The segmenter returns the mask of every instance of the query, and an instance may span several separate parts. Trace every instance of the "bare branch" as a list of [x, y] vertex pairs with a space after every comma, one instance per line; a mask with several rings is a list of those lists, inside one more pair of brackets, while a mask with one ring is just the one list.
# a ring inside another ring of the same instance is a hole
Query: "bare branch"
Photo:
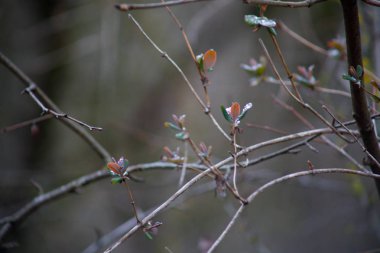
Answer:
[[[288, 34], [293, 38], [298, 41], [302, 44], [311, 49], [314, 51], [329, 57], [333, 58], [334, 56], [329, 54], [327, 50], [316, 45], [289, 28], [290, 27], [286, 26], [284, 22], [280, 21], [279, 23], [278, 21], [278, 27], [282, 30]], [[363, 66], [364, 72], [374, 80], [379, 83], [380, 83], [380, 78], [367, 68]]]
[[127, 14], [135, 24], [140, 31], [147, 39], [158, 52], [174, 66], [181, 75], [184, 80], [189, 88], [204, 111], [210, 118], [219, 131], [220, 131], [227, 140], [231, 141], [231, 139], [228, 134], [224, 131], [211, 113], [209, 109], [205, 103], [202, 100], [187, 77], [182, 70], [170, 56], [165, 52], [158, 47], [154, 42], [146, 33], [141, 26], [134, 18], [131, 14]]
[[24, 73], [9, 59], [4, 55], [0, 51], [0, 62], [18, 77], [27, 87], [23, 92], [27, 93], [35, 102], [41, 109], [43, 114], [47, 113], [51, 114], [57, 118], [66, 118], [78, 124], [88, 128], [90, 130], [96, 130], [101, 131], [103, 128], [91, 126], [85, 123], [66, 114], [57, 112], [58, 110], [54, 110], [46, 107], [42, 101], [38, 98], [36, 94], [40, 94], [42, 92], [35, 83]]
[[[93, 127], [86, 124], [65, 114], [57, 113], [62, 111], [59, 108], [32, 80], [8, 58], [0, 52], [0, 62], [13, 73], [23, 83], [26, 88], [25, 90], [38, 105], [42, 109], [44, 113], [48, 112], [62, 121], [66, 125], [79, 135], [83, 139], [87, 142], [100, 157], [106, 162], [111, 160], [111, 157], [107, 150], [99, 143], [98, 143], [94, 137], [77, 124], [79, 124], [88, 128], [91, 130], [101, 130], [101, 128]], [[44, 105], [46, 104], [49, 108]]]
[[293, 8], [310, 7], [315, 4], [326, 1], [327, 0], [307, 0], [295, 2], [293, 1], [287, 1], [267, 0], [243, 0], [245, 3], [250, 4], [263, 4], [273, 6], [284, 7]]
[[380, 1], [374, 0], [362, 0], [364, 3], [374, 6], [380, 7]]
[[[141, 224], [138, 224], [129, 231], [124, 235], [104, 252], [107, 253], [111, 252], [115, 249], [122, 243], [139, 230], [143, 225], [154, 217], [169, 205], [173, 201], [185, 192], [189, 188], [197, 182], [202, 178], [209, 174], [213, 170], [221, 167], [224, 165], [233, 161], [233, 157], [229, 157], [219, 162], [210, 168], [206, 170], [194, 177], [179, 189], [164, 202], [156, 209], [151, 213], [141, 220]], [[325, 133], [332, 133], [333, 131], [327, 127], [323, 129], [319, 129], [302, 132], [281, 137], [259, 143], [248, 147], [236, 153], [236, 157], [240, 157], [260, 148], [296, 139], [301, 138], [312, 136]], [[345, 132], [345, 130], [336, 129], [339, 131]], [[189, 163], [187, 167], [190, 167]]]
[[[371, 155], [369, 158], [373, 157], [375, 159], [368, 159], [372, 171], [376, 173], [380, 173], [380, 167], [379, 163], [380, 159], [380, 150], [373, 124], [370, 118], [370, 113], [368, 109], [368, 105], [366, 95], [364, 89], [364, 77], [361, 75], [360, 80], [363, 85], [359, 85], [351, 80], [350, 84], [352, 99], [353, 114], [356, 121], [365, 147]], [[340, 0], [342, 5], [345, 28], [347, 51], [347, 65], [348, 70], [352, 66], [356, 67], [358, 66], [363, 66], [362, 55], [360, 29], [357, 1]], [[380, 197], [380, 180], [375, 180], [379, 195]]]
[[[333, 168], [328, 168], [324, 169], [316, 169], [305, 171], [298, 172], [286, 175], [282, 177], [273, 180], [267, 183], [256, 190], [247, 198], [248, 202], [251, 203], [259, 194], [272, 187], [285, 181], [308, 175], [327, 174], [335, 173], [340, 174], [350, 174], [378, 179], [380, 179], [380, 175], [369, 172], [365, 172], [354, 170], [349, 169]], [[222, 242], [226, 235], [230, 230], [231, 228], [236, 222], [238, 218], [242, 212], [249, 204], [247, 205], [241, 205], [226, 227], [211, 247], [207, 252], [210, 253], [214, 251], [218, 245]]]
[[40, 116], [40, 117], [25, 121], [9, 126], [5, 127], [0, 129], [0, 133], [5, 133], [21, 128], [38, 123], [52, 118], [53, 116], [54, 115], [48, 114], [46, 115]]
[[129, 11], [134, 10], [145, 9], [160, 8], [169, 6], [180, 5], [191, 3], [199, 2], [204, 1], [211, 1], [209, 0], [172, 0], [174, 1], [170, 1], [158, 3], [135, 4], [116, 4], [115, 7], [116, 8], [121, 11]]

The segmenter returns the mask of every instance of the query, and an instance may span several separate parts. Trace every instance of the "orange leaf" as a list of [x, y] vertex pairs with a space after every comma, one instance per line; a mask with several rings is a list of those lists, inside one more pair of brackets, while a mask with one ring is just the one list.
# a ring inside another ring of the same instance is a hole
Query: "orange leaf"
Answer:
[[117, 163], [113, 162], [109, 162], [107, 165], [108, 169], [115, 173], [116, 174], [120, 174], [121, 172], [120, 170], [121, 168]]
[[203, 60], [203, 66], [204, 70], [212, 70], [212, 69], [215, 65], [217, 58], [217, 54], [215, 50], [211, 49], [204, 53]]
[[234, 121], [239, 117], [240, 113], [240, 104], [236, 102], [233, 102], [231, 106], [231, 117], [233, 120]]

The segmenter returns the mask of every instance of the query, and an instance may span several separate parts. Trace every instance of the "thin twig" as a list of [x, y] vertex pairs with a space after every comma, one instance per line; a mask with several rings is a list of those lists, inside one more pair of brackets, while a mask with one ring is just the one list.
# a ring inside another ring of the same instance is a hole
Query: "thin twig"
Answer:
[[288, 132], [275, 128], [272, 127], [267, 125], [260, 125], [252, 123], [246, 123], [246, 126], [252, 128], [262, 129], [265, 130], [279, 134], [288, 134]]
[[[351, 94], [348, 92], [341, 90], [333, 89], [322, 87], [316, 84], [312, 88], [308, 88], [313, 91], [317, 91], [323, 93], [337, 95], [343, 96], [349, 98], [351, 98]], [[264, 81], [270, 83], [276, 84], [280, 84], [281, 86], [281, 82], [278, 80], [270, 76], [268, 76], [263, 78]], [[284, 81], [285, 85], [290, 85], [292, 84], [288, 81]], [[297, 85], [300, 83], [296, 82]]]
[[361, 0], [367, 4], [378, 7], [380, 7], [380, 1], [374, 0]]
[[335, 131], [335, 127], [330, 124], [325, 118], [312, 107], [308, 104], [299, 99], [298, 97], [291, 92], [284, 82], [279, 73], [275, 65], [274, 64], [272, 59], [264, 43], [260, 38], [259, 42], [263, 49], [265, 54], [269, 61], [273, 71], [275, 75], [290, 96], [297, 102], [302, 106], [308, 110], [318, 118], [326, 125], [334, 131], [337, 135], [338, 136], [344, 140], [347, 141], [343, 135], [342, 135], [337, 131]]
[[70, 116], [65, 113], [61, 113], [47, 107], [45, 105], [37, 96], [36, 94], [39, 94], [39, 89], [37, 85], [31, 80], [14, 64], [4, 55], [0, 52], [0, 62], [12, 72], [20, 79], [24, 82], [27, 86], [23, 92], [27, 93], [35, 102], [40, 108], [42, 110], [42, 114], [48, 113], [53, 115], [54, 117], [59, 118], [65, 118], [70, 120], [78, 124], [87, 128], [92, 131], [93, 130], [101, 131], [102, 129], [103, 128], [91, 126], [86, 123], [83, 122]]
[[[180, 30], [184, 39], [189, 52], [191, 55], [194, 63], [200, 76], [200, 80], [201, 80], [205, 95], [207, 109], [209, 109], [206, 111], [208, 114], [211, 104], [210, 98], [208, 92], [209, 79], [205, 75], [200, 68], [193, 50], [191, 46], [190, 42], [186, 33], [183, 26], [172, 10], [168, 7], [166, 5], [166, 8], [170, 15], [173, 19]], [[164, 2], [166, 1], [162, 0], [160, 1]]]
[[[95, 253], [100, 251], [104, 247], [110, 244], [119, 238], [128, 231], [135, 226], [135, 220], [136, 219], [132, 218], [117, 227], [110, 232], [104, 235], [100, 238], [93, 242], [84, 249], [81, 253]], [[198, 186], [193, 188], [183, 198], [179, 198], [170, 205], [168, 209], [176, 208], [181, 204], [196, 196], [198, 196], [214, 189], [215, 187], [213, 182], [209, 182]], [[140, 214], [140, 216], [145, 216], [155, 210], [158, 206], [149, 209]]]
[[217, 128], [223, 135], [227, 140], [231, 141], [231, 139], [228, 135], [221, 127], [209, 110], [207, 106], [202, 100], [187, 77], [182, 70], [170, 56], [165, 52], [160, 49], [155, 43], [146, 33], [141, 26], [134, 18], [131, 14], [128, 14], [128, 16], [134, 23], [140, 31], [157, 51], [174, 66], [181, 75], [187, 85], [204, 111], [209, 117]]
[[[229, 157], [214, 165], [213, 167], [206, 170], [199, 174], [194, 177], [179, 189], [173, 194], [155, 210], [140, 221], [144, 224], [150, 220], [167, 207], [170, 203], [176, 199], [181, 195], [189, 188], [197, 182], [202, 178], [209, 174], [213, 169], [219, 168], [227, 163], [232, 162], [233, 158]], [[237, 157], [243, 156], [255, 150], [263, 147], [268, 146], [287, 141], [292, 139], [305, 138], [303, 137], [313, 136], [318, 134], [329, 133], [334, 132], [329, 128], [320, 129], [307, 131], [285, 136], [273, 139], [256, 144], [243, 149], [236, 154]], [[139, 230], [143, 226], [140, 224], [138, 224], [125, 234], [116, 242], [103, 253], [108, 253], [113, 251], [115, 249], [122, 243]], [[346, 132], [338, 129], [338, 130], [338, 131]]]
[[[339, 152], [341, 154], [347, 158], [349, 160], [356, 166], [363, 171], [367, 171], [365, 167], [363, 166], [355, 159], [342, 148], [337, 145], [333, 142], [327, 137], [325, 136], [321, 136], [322, 141]], [[280, 100], [274, 97], [273, 96], [274, 101], [281, 106], [292, 113], [292, 114], [302, 122], [308, 127], [311, 129], [315, 129], [315, 127], [310, 122], [291, 106], [286, 104]], [[346, 126], [348, 124], [342, 124]], [[352, 134], [352, 130], [349, 130]], [[352, 123], [356, 121], [351, 121]]]
[[[325, 49], [320, 47], [298, 34], [287, 26], [285, 24], [282, 20], [278, 22], [278, 27], [282, 30], [288, 34], [297, 41], [316, 52], [320, 53], [331, 58], [334, 58], [334, 56], [330, 54], [329, 54], [328, 50]], [[364, 66], [363, 65], [364, 73], [377, 82], [380, 83], [380, 78], [377, 76], [371, 71]], [[346, 57], [342, 57], [344, 58], [340, 60], [346, 60]]]
[[289, 68], [287, 64], [284, 56], [277, 40], [276, 36], [270, 32], [269, 33], [269, 29], [268, 32], [271, 38], [273, 43], [282, 63], [282, 65], [284, 68], [287, 74], [287, 76], [298, 99], [299, 100], [304, 104], [304, 102], [301, 95], [300, 94], [294, 81], [294, 77]]
[[[108, 170], [100, 170], [81, 177], [36, 197], [12, 215], [0, 219], [0, 223], [2, 227], [0, 230], [0, 241], [9, 231], [12, 227], [18, 224], [41, 207], [70, 193], [74, 192], [78, 189], [84, 186], [110, 176]], [[324, 134], [332, 133], [332, 130], [328, 128], [321, 128], [297, 133], [284, 136], [253, 145], [237, 153], [237, 157], [248, 154], [248, 153], [258, 149], [264, 147], [296, 139]], [[154, 162], [150, 163], [133, 165], [129, 166], [127, 170], [129, 174], [136, 172], [157, 169], [174, 169], [179, 168], [177, 164], [165, 162]], [[168, 205], [169, 205], [171, 200], [176, 198], [181, 194], [189, 187], [203, 177], [212, 172], [211, 169], [203, 165], [195, 163], [196, 164], [188, 164], [188, 168], [196, 168], [204, 171], [181, 188], [176, 196], [170, 198], [154, 213], [157, 213]], [[224, 160], [214, 165], [212, 168], [216, 169], [218, 168], [227, 170], [233, 168], [233, 164], [226, 165], [233, 160], [230, 156]], [[282, 150], [277, 153], [270, 154], [266, 157], [261, 157], [249, 162], [249, 165], [253, 165], [281, 154], [285, 154], [286, 150]], [[354, 121], [344, 123], [345, 125], [354, 123]], [[379, 117], [378, 113], [372, 117]], [[292, 147], [286, 151], [294, 149], [296, 147]], [[340, 130], [343, 134], [346, 130]], [[149, 217], [154, 218], [154, 215]]]
[[328, 0], [305, 0], [296, 2], [292, 1], [287, 1], [267, 0], [243, 0], [245, 3], [250, 4], [263, 4], [273, 6], [283, 7], [294, 8], [306, 7], [310, 7], [315, 4], [326, 1]]
[[[300, 177], [309, 175], [326, 174], [336, 173], [341, 174], [351, 174], [360, 176], [373, 178], [380, 179], [380, 175], [375, 174], [370, 172], [365, 172], [354, 170], [349, 169], [333, 168], [327, 168], [325, 169], [316, 169], [298, 172], [286, 175], [273, 180], [267, 183], [256, 190], [247, 198], [248, 202], [251, 203], [259, 194], [276, 185], [286, 181]], [[226, 227], [220, 235], [207, 252], [209, 253], [213, 252], [216, 248], [223, 240], [232, 227], [236, 222], [242, 212], [248, 205], [241, 205], [232, 218]]]
[[[37, 85], [19, 68], [9, 59], [4, 55], [0, 51], [0, 62], [7, 68], [23, 83], [26, 88], [25, 90], [44, 112], [44, 108], [49, 110], [52, 112], [58, 113], [58, 119], [70, 128], [75, 132], [90, 145], [97, 154], [106, 162], [110, 161], [111, 157], [107, 150], [90, 134], [86, 131], [80, 126], [77, 124], [87, 127], [91, 129], [91, 126], [88, 125], [71, 117], [66, 114], [60, 114], [61, 111], [58, 107]], [[95, 130], [100, 130], [95, 127], [92, 127]], [[49, 107], [50, 108], [45, 107], [44, 103]], [[36, 97], [37, 94], [39, 98]]]
[[0, 133], [5, 133], [10, 132], [14, 130], [28, 126], [33, 125], [40, 122], [50, 119], [54, 116], [50, 114], [48, 114], [29, 120], [28, 120], [15, 124], [0, 129]]
[[334, 119], [334, 121], [338, 122], [341, 127], [348, 131], [348, 132], [355, 140], [360, 146], [362, 148], [363, 152], [365, 152], [369, 158], [370, 159], [380, 168], [380, 164], [372, 155], [372, 154], [367, 151], [365, 147], [359, 140], [356, 136], [356, 135], [353, 134], [351, 130], [346, 127], [339, 119], [337, 119], [331, 111], [332, 110], [329, 110], [327, 106], [323, 105], [322, 108], [326, 110], [329, 115]]
[[130, 201], [130, 203], [132, 206], [135, 218], [137, 222], [137, 223], [141, 223], [140, 219], [139, 218], [138, 213], [136, 208], [136, 204], [134, 200], [133, 194], [129, 185], [129, 184], [126, 183], [126, 181], [123, 181], [123, 182], [126, 187], [127, 188]]
[[121, 11], [127, 11], [144, 9], [159, 8], [170, 6], [179, 5], [204, 1], [211, 1], [209, 0], [172, 0], [174, 1], [170, 1], [158, 3], [135, 4], [116, 4], [115, 7], [116, 8]]
[[187, 142], [185, 142], [183, 143], [184, 149], [184, 157], [182, 166], [181, 171], [180, 179], [179, 182], [179, 186], [182, 186], [185, 179], [187, 166], [188, 156], [188, 147]]

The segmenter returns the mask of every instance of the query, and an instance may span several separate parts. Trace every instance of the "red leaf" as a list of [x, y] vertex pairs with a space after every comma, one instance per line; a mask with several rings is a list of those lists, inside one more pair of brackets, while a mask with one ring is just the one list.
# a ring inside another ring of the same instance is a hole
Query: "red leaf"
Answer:
[[211, 49], [204, 53], [203, 60], [203, 66], [204, 70], [211, 70], [215, 65], [217, 58], [217, 54], [215, 50]]
[[121, 169], [120, 171], [121, 167], [116, 163], [114, 162], [110, 162], [107, 164], [107, 168], [116, 174], [120, 175], [121, 173]]
[[231, 117], [233, 120], [234, 122], [240, 115], [240, 104], [236, 102], [233, 102], [231, 106]]

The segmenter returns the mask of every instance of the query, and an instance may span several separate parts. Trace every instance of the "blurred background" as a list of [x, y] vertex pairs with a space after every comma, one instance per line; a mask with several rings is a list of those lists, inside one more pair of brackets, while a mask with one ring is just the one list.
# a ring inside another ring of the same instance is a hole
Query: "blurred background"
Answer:
[[[97, 0], [41, 0], [37, 1], [1, 0], [0, 5], [0, 51], [13, 61], [40, 86], [63, 111], [91, 125], [103, 127], [103, 132], [90, 132], [115, 158], [124, 156], [133, 164], [158, 161], [163, 153], [162, 147], [167, 146], [173, 150], [182, 144], [174, 138], [174, 132], [163, 127], [164, 122], [170, 120], [172, 114], [186, 114], [187, 125], [193, 139], [213, 146], [213, 158], [215, 162], [227, 157], [232, 148], [203, 112], [178, 72], [147, 41], [127, 16], [114, 8], [115, 1]], [[380, 227], [379, 202], [373, 180], [341, 175], [326, 175], [301, 178], [276, 186], [259, 196], [245, 211], [216, 252], [374, 252], [380, 251]], [[244, 22], [244, 15], [257, 13], [257, 9], [239, 1], [217, 0], [172, 7], [182, 24], [197, 55], [213, 47], [218, 53], [218, 60], [213, 72], [209, 73], [211, 109], [226, 132], [230, 130], [219, 109], [220, 105], [229, 106], [234, 100], [244, 104], [252, 101], [254, 108], [246, 116], [244, 123], [273, 127], [289, 134], [309, 129], [291, 113], [272, 101], [274, 95], [293, 107], [318, 127], [324, 127], [321, 123], [289, 99], [277, 84], [265, 83], [252, 87], [247, 74], [240, 67], [240, 63], [248, 63], [251, 58], [258, 59], [263, 54], [257, 39], [263, 38], [279, 69], [282, 69], [265, 29], [254, 33]], [[32, 182], [36, 182], [47, 192], [78, 177], [104, 168], [104, 162], [84, 141], [59, 121], [51, 119], [36, 125], [0, 134], [0, 216], [4, 217], [13, 213], [39, 194]], [[126, 189], [105, 179], [82, 188], [79, 194], [70, 194], [39, 209], [21, 223], [6, 237], [1, 252], [96, 252], [107, 246], [96, 242], [133, 216]], [[173, 205], [155, 218], [164, 223], [151, 241], [141, 231], [121, 245], [115, 252], [202, 252], [223, 230], [239, 205], [229, 194], [225, 199], [215, 198], [213, 182], [205, 178]], [[317, 168], [335, 167], [356, 168], [353, 164], [327, 145], [312, 142], [318, 153], [304, 146], [298, 155], [285, 155], [239, 171], [239, 186], [244, 197], [270, 180], [288, 173], [306, 169], [308, 159]], [[339, 1], [329, 1], [306, 9], [267, 8], [266, 17], [277, 19], [321, 47], [326, 48], [328, 40], [344, 36]], [[153, 9], [132, 12], [134, 16], [153, 40], [176, 61], [203, 97], [201, 82], [179, 30], [165, 9]], [[282, 31], [278, 31], [278, 39], [290, 68], [295, 72], [297, 66], [315, 65], [315, 74], [321, 86], [348, 91], [347, 84], [339, 78], [346, 70], [346, 64], [313, 52]], [[4, 67], [0, 65], [0, 128], [38, 117], [41, 111], [29, 96], [20, 94], [24, 87], [17, 78]], [[178, 187], [180, 170], [151, 170], [135, 175], [144, 179], [143, 183], [130, 182], [138, 208], [142, 213], [164, 202]], [[380, 65], [375, 59], [380, 45], [377, 27], [380, 15], [377, 9], [361, 6], [363, 49], [367, 66], [380, 75]], [[321, 109], [321, 104], [327, 104], [341, 120], [350, 120], [352, 112], [350, 98], [317, 92], [302, 88], [305, 100], [327, 117]], [[283, 134], [244, 125], [238, 142], [245, 146], [278, 137]], [[254, 151], [248, 158], [255, 158], [285, 146], [289, 143]], [[346, 150], [361, 163], [363, 156], [362, 150], [354, 144]], [[332, 136], [328, 136], [342, 147], [346, 144]], [[189, 161], [196, 162], [197, 158], [190, 152]], [[189, 171], [186, 180], [195, 175]], [[269, 67], [266, 74], [273, 75]]]

